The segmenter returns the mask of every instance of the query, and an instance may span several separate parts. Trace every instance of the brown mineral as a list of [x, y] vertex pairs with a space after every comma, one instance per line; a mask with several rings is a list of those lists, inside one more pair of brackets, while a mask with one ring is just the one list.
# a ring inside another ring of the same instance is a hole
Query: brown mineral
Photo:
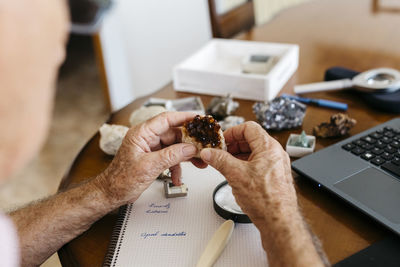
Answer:
[[221, 149], [226, 150], [226, 146], [224, 138], [223, 133], [220, 126], [216, 120], [210, 115], [202, 116], [196, 115], [193, 120], [184, 123], [183, 127], [181, 128], [182, 136], [182, 143], [189, 143], [193, 144], [197, 147], [199, 151], [204, 148], [217, 148]]
[[319, 125], [314, 127], [313, 131], [315, 136], [324, 138], [331, 137], [337, 137], [347, 135], [349, 131], [357, 122], [356, 120], [349, 117], [348, 115], [340, 113], [338, 113], [331, 116], [330, 121], [329, 123], [325, 122], [324, 122]]

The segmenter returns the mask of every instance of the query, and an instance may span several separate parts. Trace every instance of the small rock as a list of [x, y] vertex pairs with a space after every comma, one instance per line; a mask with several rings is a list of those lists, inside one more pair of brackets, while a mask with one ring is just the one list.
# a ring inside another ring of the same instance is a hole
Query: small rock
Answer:
[[114, 125], [106, 124], [106, 123], [101, 126], [99, 130], [100, 132], [100, 142], [99, 144], [102, 151], [109, 155], [115, 155], [119, 149], [125, 136], [129, 129], [128, 127], [120, 125]]
[[133, 126], [141, 123], [163, 112], [167, 111], [167, 109], [162, 106], [153, 105], [155, 106], [150, 106], [146, 107], [142, 106], [141, 108], [135, 110], [131, 113], [129, 121], [130, 121], [131, 126]]
[[221, 120], [235, 112], [239, 106], [239, 103], [233, 100], [233, 98], [229, 95], [225, 97], [214, 97], [211, 101], [207, 108], [206, 113], [206, 114], [211, 115], [218, 120]]
[[330, 122], [324, 122], [319, 125], [314, 127], [313, 131], [315, 136], [324, 138], [331, 137], [338, 137], [343, 136], [348, 134], [349, 130], [353, 127], [354, 127], [357, 122], [355, 119], [349, 117], [348, 115], [340, 113], [335, 114], [330, 117]]
[[237, 116], [229, 116], [224, 119], [225, 120], [219, 121], [219, 125], [220, 124], [222, 130], [224, 131], [229, 128], [236, 126], [245, 122], [245, 120], [243, 117]]

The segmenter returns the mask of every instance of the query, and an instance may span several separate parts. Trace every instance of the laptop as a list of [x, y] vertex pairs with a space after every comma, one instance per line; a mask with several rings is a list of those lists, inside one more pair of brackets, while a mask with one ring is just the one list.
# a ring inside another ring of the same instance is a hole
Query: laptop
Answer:
[[340, 197], [400, 235], [400, 117], [372, 128], [312, 154], [292, 162], [292, 169], [301, 175], [309, 178]]

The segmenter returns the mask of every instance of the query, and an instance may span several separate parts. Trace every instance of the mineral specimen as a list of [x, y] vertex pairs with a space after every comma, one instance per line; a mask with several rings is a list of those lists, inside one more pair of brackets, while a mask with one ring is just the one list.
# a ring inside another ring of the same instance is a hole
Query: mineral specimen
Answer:
[[331, 137], [337, 137], [342, 136], [348, 134], [349, 130], [358, 122], [356, 120], [349, 117], [348, 115], [340, 113], [335, 114], [330, 117], [330, 122], [324, 122], [319, 125], [314, 127], [313, 131], [316, 136], [324, 138]]
[[204, 148], [217, 148], [226, 150], [226, 146], [224, 137], [220, 126], [216, 120], [212, 116], [208, 115], [204, 116], [197, 115], [192, 121], [185, 122], [184, 126], [181, 128], [182, 136], [182, 143], [189, 143], [193, 144], [197, 147], [199, 151]]
[[230, 94], [229, 96], [223, 97], [214, 97], [211, 101], [207, 108], [206, 113], [207, 114], [211, 115], [216, 118], [216, 119], [221, 120], [235, 112], [239, 106], [238, 102], [234, 101]]
[[168, 198], [184, 197], [187, 196], [188, 192], [188, 187], [183, 183], [179, 186], [175, 186], [170, 179], [166, 179], [165, 181], [164, 179], [164, 189], [165, 197]]
[[158, 179], [164, 180], [167, 179], [171, 179], [171, 171], [168, 169], [164, 170], [157, 178]]
[[120, 125], [116, 125], [104, 124], [99, 128], [100, 134], [100, 146], [101, 150], [107, 154], [111, 155], [115, 155], [119, 149], [126, 134], [129, 129], [128, 127]]
[[278, 97], [267, 103], [258, 102], [253, 105], [253, 112], [259, 122], [265, 129], [278, 130], [289, 129], [301, 126], [305, 115], [306, 107], [305, 105], [297, 101], [282, 97]]
[[262, 54], [254, 54], [244, 57], [241, 63], [242, 72], [245, 73], [263, 74], [267, 74], [273, 66], [276, 60], [274, 56], [270, 55]]
[[297, 134], [290, 134], [290, 135], [286, 144], [286, 151], [290, 157], [302, 157], [309, 154], [313, 153], [315, 146], [316, 140], [315, 136], [307, 135], [306, 135], [304, 131], [299, 135]]
[[167, 109], [162, 106], [153, 105], [155, 106], [150, 106], [146, 107], [142, 106], [142, 107], [132, 112], [129, 119], [131, 126], [133, 126], [141, 123], [163, 112], [167, 111]]
[[219, 121], [220, 126], [221, 124], [221, 128], [224, 132], [227, 129], [240, 124], [244, 123], [245, 119], [243, 117], [237, 116], [229, 116], [224, 119], [225, 120]]
[[309, 141], [305, 132], [306, 131], [302, 131], [302, 133], [298, 136], [297, 137], [290, 140], [289, 144], [290, 146], [305, 147], [305, 148], [309, 147]]

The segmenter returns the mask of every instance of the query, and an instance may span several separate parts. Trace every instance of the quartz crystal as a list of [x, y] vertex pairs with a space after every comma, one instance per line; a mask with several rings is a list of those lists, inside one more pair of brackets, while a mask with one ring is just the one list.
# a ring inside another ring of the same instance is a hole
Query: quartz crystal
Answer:
[[223, 97], [214, 97], [211, 101], [207, 108], [206, 113], [206, 114], [211, 115], [218, 120], [221, 120], [235, 112], [239, 106], [238, 102], [234, 101], [230, 94], [229, 96]]
[[273, 130], [279, 130], [295, 128], [301, 126], [305, 115], [306, 107], [305, 105], [297, 101], [282, 97], [278, 97], [267, 103], [258, 102], [253, 105], [253, 112], [256, 116], [257, 119], [263, 128]]
[[196, 115], [193, 120], [184, 123], [183, 127], [181, 127], [182, 139], [181, 138], [182, 143], [187, 143], [195, 145], [198, 149], [198, 153], [195, 157], [200, 157], [200, 151], [204, 148], [217, 148], [227, 150], [227, 149], [223, 133], [219, 124], [211, 115], [202, 116]]
[[305, 147], [305, 148], [309, 147], [309, 141], [305, 132], [306, 131], [302, 131], [302, 132], [298, 137], [294, 138], [290, 141], [289, 145], [294, 146], [301, 147]]

